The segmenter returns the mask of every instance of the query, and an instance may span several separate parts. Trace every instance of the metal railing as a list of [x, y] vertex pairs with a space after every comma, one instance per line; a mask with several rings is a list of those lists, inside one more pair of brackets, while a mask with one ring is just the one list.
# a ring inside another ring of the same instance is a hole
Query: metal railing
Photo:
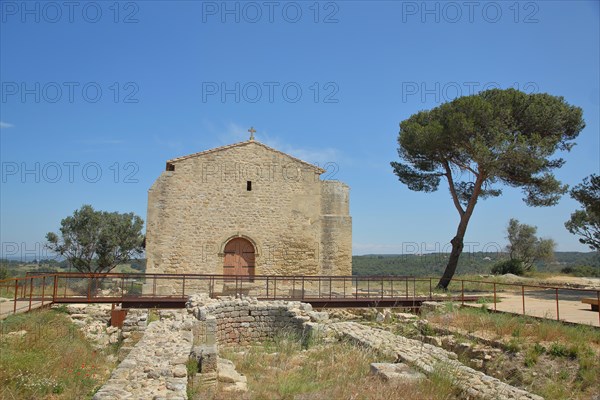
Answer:
[[23, 311], [29, 311], [33, 308], [51, 304], [53, 302], [54, 278], [54, 274], [39, 275], [0, 280], [0, 297], [12, 300], [0, 303], [0, 317], [8, 313], [15, 313]]
[[[134, 300], [163, 301], [186, 300], [189, 294], [201, 292], [206, 293], [211, 297], [245, 295], [267, 300], [294, 300], [303, 301], [326, 300], [339, 302], [365, 300], [412, 301], [416, 304], [426, 300], [454, 300], [463, 303], [476, 299], [486, 303], [496, 311], [506, 311], [533, 316], [532, 304], [542, 308], [542, 316], [561, 320], [561, 310], [567, 306], [573, 308], [573, 302], [579, 303], [582, 297], [597, 298], [600, 302], [600, 290], [541, 285], [460, 279], [454, 279], [447, 291], [436, 290], [434, 285], [438, 278], [425, 278], [406, 276], [245, 276], [186, 274], [124, 274], [116, 273], [94, 274], [70, 273], [50, 273], [0, 281], [0, 296], [11, 299], [13, 304], [0, 303], [2, 314], [26, 311], [52, 303], [121, 303]], [[598, 313], [598, 323], [600, 326], [600, 313]]]

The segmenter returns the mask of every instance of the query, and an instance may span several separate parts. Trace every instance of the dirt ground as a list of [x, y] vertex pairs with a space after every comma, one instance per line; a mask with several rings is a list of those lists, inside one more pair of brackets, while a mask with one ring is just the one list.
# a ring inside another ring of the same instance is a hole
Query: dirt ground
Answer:
[[[493, 298], [493, 293], [487, 293], [481, 294], [490, 300], [486, 307], [500, 311], [531, 316], [562, 320], [568, 322], [596, 326], [600, 326], [600, 317], [598, 312], [592, 311], [590, 304], [581, 303], [582, 298], [588, 298], [597, 299], [600, 288], [600, 279], [564, 276], [553, 276], [541, 279], [516, 276], [517, 275], [508, 274], [501, 277], [504, 282], [518, 284], [513, 286], [501, 286], [496, 296], [497, 301], [494, 307]], [[537, 287], [519, 286], [529, 284], [539, 286], [552, 286], [546, 289]], [[467, 304], [471, 306], [480, 307], [483, 304]]]
[[600, 278], [577, 277], [562, 275], [552, 276], [541, 278], [536, 278], [524, 277], [511, 274], [501, 275], [502, 280], [508, 283], [519, 283], [554, 286], [563, 286], [581, 288], [600, 289]]
[[572, 276], [555, 276], [544, 279], [546, 280], [544, 281], [561, 284], [579, 285], [594, 288], [600, 289], [600, 278], [570, 277]]
[[[566, 290], [559, 290], [558, 317], [562, 321], [595, 326], [600, 326], [600, 320], [599, 313], [591, 310], [590, 304], [581, 303], [580, 296], [575, 295], [575, 298], [567, 298], [565, 294]], [[527, 291], [525, 299], [525, 315], [553, 319], [557, 319], [557, 311], [555, 295], [555, 291], [537, 291], [535, 292]], [[503, 293], [497, 295], [499, 302], [496, 303], [496, 310], [518, 314], [523, 314], [523, 300], [520, 293]], [[464, 305], [480, 307], [483, 304], [468, 303]], [[494, 309], [493, 303], [488, 303], [486, 306], [490, 309]]]

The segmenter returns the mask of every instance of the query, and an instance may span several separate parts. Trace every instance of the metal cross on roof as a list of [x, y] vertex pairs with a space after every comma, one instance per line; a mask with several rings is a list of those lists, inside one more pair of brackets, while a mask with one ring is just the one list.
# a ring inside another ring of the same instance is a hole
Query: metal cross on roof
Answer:
[[247, 131], [250, 132], [250, 140], [254, 140], [254, 133], [257, 131], [252, 127]]

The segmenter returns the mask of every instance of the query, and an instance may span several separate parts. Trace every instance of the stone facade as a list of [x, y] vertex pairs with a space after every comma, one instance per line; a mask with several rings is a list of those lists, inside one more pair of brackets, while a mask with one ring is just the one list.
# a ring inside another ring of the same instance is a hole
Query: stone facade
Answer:
[[[325, 170], [273, 149], [255, 140], [251, 140], [169, 160], [166, 169], [150, 188], [148, 196], [147, 234], [147, 273], [226, 274], [226, 247], [233, 239], [244, 238], [252, 255], [250, 274], [259, 275], [351, 275], [351, 218], [349, 214], [349, 187], [342, 182], [319, 179]], [[166, 283], [160, 288], [166, 295], [173, 292]]]

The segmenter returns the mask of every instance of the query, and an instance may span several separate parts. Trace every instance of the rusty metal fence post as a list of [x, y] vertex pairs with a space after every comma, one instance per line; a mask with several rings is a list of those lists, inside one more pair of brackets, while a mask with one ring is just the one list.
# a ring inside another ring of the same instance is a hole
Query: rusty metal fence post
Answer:
[[88, 283], [87, 297], [88, 303], [90, 299], [91, 285], [92, 280], [90, 279], [89, 278]]
[[269, 276], [267, 276], [266, 279], [266, 297], [268, 300], [269, 296]]
[[29, 302], [29, 306], [28, 311], [31, 311], [32, 302], [33, 288], [33, 278], [34, 277], [30, 278], [30, 285]]
[[56, 300], [57, 293], [58, 287], [57, 288], [58, 282], [58, 275], [54, 275], [53, 292], [53, 302], [57, 301]]
[[525, 315], [525, 300], [524, 289], [524, 285], [521, 285], [522, 291], [522, 305], [523, 315]]
[[599, 307], [598, 311], [599, 327], [600, 325], [600, 290], [597, 291], [597, 295], [598, 307]]
[[45, 290], [45, 280], [46, 276], [44, 275], [42, 279], [42, 308], [44, 304]]
[[19, 288], [19, 282], [18, 278], [15, 278], [15, 285], [14, 296], [13, 313], [16, 314], [17, 302], [17, 296]]
[[556, 316], [558, 322], [560, 320], [559, 315], [559, 297], [558, 288], [555, 288], [556, 306]]
[[430, 276], [429, 281], [429, 299], [431, 302], [432, 298], [432, 279]]

